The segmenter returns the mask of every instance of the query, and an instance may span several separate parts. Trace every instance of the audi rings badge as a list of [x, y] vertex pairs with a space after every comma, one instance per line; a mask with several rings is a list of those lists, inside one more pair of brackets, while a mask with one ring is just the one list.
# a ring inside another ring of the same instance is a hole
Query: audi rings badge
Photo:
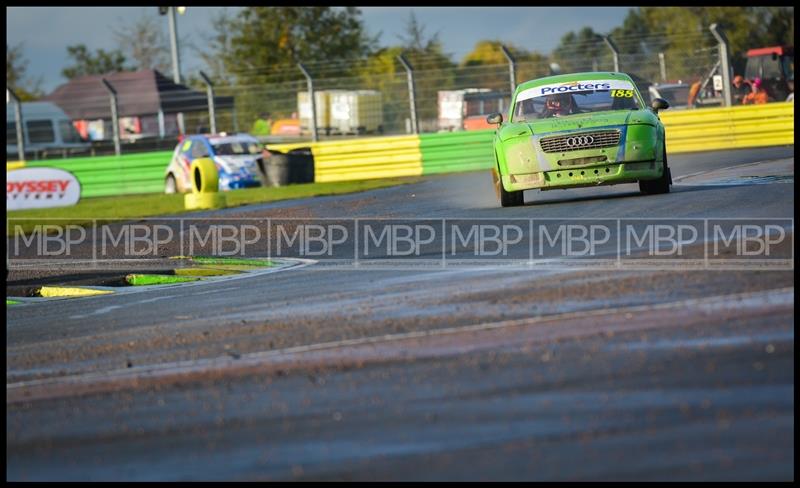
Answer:
[[591, 146], [594, 142], [594, 137], [590, 135], [588, 136], [576, 136], [567, 138], [565, 142], [567, 146], [571, 148], [578, 147]]

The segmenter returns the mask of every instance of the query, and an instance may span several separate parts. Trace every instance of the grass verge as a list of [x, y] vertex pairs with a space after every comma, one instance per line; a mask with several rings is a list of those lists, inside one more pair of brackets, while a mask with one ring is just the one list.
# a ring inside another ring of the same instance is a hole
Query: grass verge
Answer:
[[125, 279], [130, 286], [143, 286], [189, 282], [201, 279], [200, 277], [190, 276], [164, 275], [148, 274], [128, 274]]
[[[12, 211], [7, 211], [7, 236], [12, 236], [21, 232], [25, 234], [32, 232], [36, 225], [53, 224], [90, 226], [95, 218], [99, 224], [119, 219], [131, 219], [188, 213], [192, 212], [184, 209], [184, 194], [150, 194], [148, 195], [129, 195], [110, 197], [99, 197], [83, 199], [76, 206]], [[265, 187], [242, 189], [225, 192], [228, 208], [251, 204], [262, 203], [301, 198], [346, 194], [412, 183], [419, 181], [417, 177], [398, 178], [322, 183], [296, 184], [283, 187]]]

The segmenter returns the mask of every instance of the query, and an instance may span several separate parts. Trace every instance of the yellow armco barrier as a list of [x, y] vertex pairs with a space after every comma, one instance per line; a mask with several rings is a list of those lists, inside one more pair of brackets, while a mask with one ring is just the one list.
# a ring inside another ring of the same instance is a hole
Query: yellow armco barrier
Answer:
[[21, 169], [25, 167], [25, 161], [10, 161], [12, 162], [7, 162], [7, 171], [15, 170], [17, 169]]
[[[665, 111], [659, 114], [665, 126], [668, 154], [794, 144], [794, 104], [781, 102], [761, 105], [740, 106], [725, 108]], [[353, 139], [341, 141], [309, 142], [267, 145], [267, 150], [285, 153], [301, 148], [310, 148], [314, 158], [315, 182], [326, 182], [423, 175], [423, 156], [418, 135]], [[460, 168], [474, 170], [480, 161], [459, 166], [458, 162], [465, 159], [463, 154], [453, 150], [452, 161], [441, 154], [431, 155], [431, 168], [444, 167], [448, 171], [456, 171]], [[453, 133], [453, 145], [464, 145], [459, 139], [464, 137], [464, 133]], [[491, 164], [491, 142], [487, 139], [486, 148], [489, 152], [487, 167]], [[447, 136], [443, 134], [437, 144], [447, 146]]]
[[220, 208], [226, 205], [226, 197], [218, 191], [218, 172], [215, 163], [210, 158], [200, 158], [193, 161], [190, 169], [191, 175], [192, 193], [184, 195], [184, 204], [186, 209], [207, 209]]
[[267, 145], [267, 149], [271, 151], [287, 152], [305, 146], [311, 149], [314, 159], [315, 182], [328, 182], [422, 175], [422, 161], [419, 136], [405, 136], [383, 137], [309, 143]]
[[385, 137], [321, 143], [312, 148], [315, 167], [315, 182], [326, 182], [422, 175], [422, 161], [419, 136], [409, 136]]
[[665, 111], [659, 114], [665, 126], [668, 153], [678, 153], [794, 144], [794, 103], [780, 103], [739, 106], [729, 108], [699, 109], [676, 111]]

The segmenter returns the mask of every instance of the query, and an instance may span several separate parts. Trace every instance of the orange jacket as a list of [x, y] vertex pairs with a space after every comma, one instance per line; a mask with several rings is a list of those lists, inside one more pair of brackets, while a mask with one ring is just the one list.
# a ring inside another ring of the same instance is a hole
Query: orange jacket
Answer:
[[743, 105], [752, 104], [766, 104], [769, 100], [766, 91], [760, 90], [757, 92], [752, 92], [746, 95], [743, 99], [742, 103]]
[[697, 81], [690, 86], [687, 103], [689, 107], [693, 107], [695, 102], [701, 86], [701, 82]]

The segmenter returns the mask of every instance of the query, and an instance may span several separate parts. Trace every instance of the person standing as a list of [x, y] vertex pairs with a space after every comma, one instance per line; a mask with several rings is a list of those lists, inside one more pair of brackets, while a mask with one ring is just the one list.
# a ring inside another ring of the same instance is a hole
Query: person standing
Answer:
[[263, 136], [271, 134], [271, 129], [273, 121], [270, 113], [266, 112], [262, 112], [259, 117], [254, 123], [251, 129], [251, 134], [257, 136]]
[[752, 91], [750, 84], [740, 75], [736, 75], [733, 80], [732, 85], [732, 97], [734, 105], [741, 105], [745, 96]]
[[756, 104], [765, 104], [769, 102], [769, 98], [767, 93], [763, 86], [762, 80], [760, 78], [756, 78], [752, 83], [752, 89], [750, 93], [745, 96], [742, 103], [743, 105]]
[[695, 82], [691, 84], [688, 94], [687, 104], [688, 108], [695, 108], [696, 104], [697, 98], [699, 94], [702, 82], [702, 75], [699, 75], [694, 78]]

